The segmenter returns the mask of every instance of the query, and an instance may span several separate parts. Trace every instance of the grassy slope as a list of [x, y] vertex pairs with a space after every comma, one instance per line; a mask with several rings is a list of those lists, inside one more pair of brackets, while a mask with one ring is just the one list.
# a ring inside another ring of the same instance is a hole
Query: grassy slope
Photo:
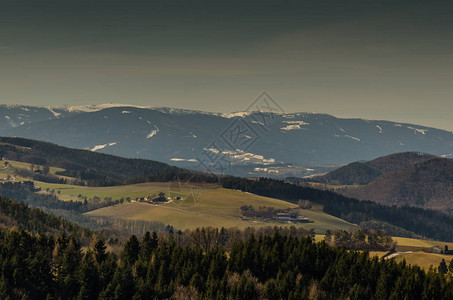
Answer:
[[413, 265], [417, 265], [421, 267], [427, 271], [431, 266], [438, 267], [443, 258], [448, 264], [453, 259], [453, 255], [448, 255], [428, 253], [420, 252], [414, 252], [412, 253], [404, 253], [395, 257], [395, 261], [399, 262], [405, 259], [407, 263]]
[[[225, 227], [237, 227], [285, 225], [286, 224], [273, 222], [268, 223], [253, 221], [252, 222], [239, 219], [239, 209], [242, 205], [265, 206], [270, 206], [281, 209], [296, 206], [287, 202], [271, 198], [263, 197], [243, 192], [226, 189], [211, 185], [204, 190], [201, 200], [195, 205], [189, 200], [181, 205], [177, 205], [174, 203], [169, 203], [161, 205], [153, 205], [141, 203], [129, 203], [112, 207], [103, 208], [95, 211], [89, 212], [88, 215], [95, 216], [120, 217], [130, 219], [153, 221], [159, 221], [166, 224], [170, 224], [180, 229], [193, 228], [202, 226]], [[301, 213], [310, 219], [314, 221], [314, 223], [296, 225], [308, 228], [312, 228], [321, 233], [330, 228], [350, 229], [356, 226], [332, 216], [326, 214], [316, 208], [313, 210], [303, 210]], [[157, 187], [162, 188], [162, 183], [148, 183], [139, 186], [149, 186], [151, 189]], [[191, 194], [190, 189], [182, 189], [180, 194]]]
[[36, 181], [36, 185], [44, 189], [48, 188], [51, 190], [60, 191], [60, 198], [63, 200], [72, 200], [79, 201], [83, 200], [77, 197], [79, 194], [88, 198], [89, 199], [95, 196], [99, 197], [102, 199], [106, 197], [110, 197], [114, 200], [130, 197], [132, 199], [140, 197], [156, 195], [160, 192], [168, 193], [170, 190], [170, 183], [148, 183], [131, 185], [106, 187], [91, 187], [70, 185], [52, 184]]
[[448, 242], [444, 242], [427, 240], [423, 240], [407, 238], [399, 237], [393, 237], [393, 239], [397, 241], [399, 247], [400, 246], [419, 248], [419, 247], [426, 248], [434, 246], [439, 246], [443, 248], [446, 245], [448, 245], [449, 249], [453, 249], [453, 243]]
[[[7, 160], [8, 164], [8, 165], [7, 169], [4, 165], [5, 160], [4, 162], [0, 162], [0, 177], [2, 178], [6, 178], [8, 174], [9, 175], [14, 178], [14, 171], [17, 169], [22, 169], [31, 170], [31, 168], [32, 164], [28, 163], [15, 161]], [[60, 171], [64, 171], [64, 169], [56, 167], [49, 167], [49, 174], [51, 174], [55, 175], [55, 173]], [[43, 165], [35, 165], [35, 169], [40, 168], [38, 169], [43, 169]], [[16, 178], [16, 182], [18, 180], [23, 180], [23, 178]], [[63, 176], [58, 176], [61, 177], [66, 178]]]

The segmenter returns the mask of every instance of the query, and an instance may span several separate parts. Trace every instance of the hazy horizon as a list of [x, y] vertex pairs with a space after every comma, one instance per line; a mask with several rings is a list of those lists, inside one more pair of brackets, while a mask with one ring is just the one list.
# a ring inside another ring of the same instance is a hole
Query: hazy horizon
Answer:
[[332, 1], [189, 1], [77, 1], [70, 0], [16, 1], [0, 1], [0, 103], [32, 105], [83, 105], [113, 102], [137, 105], [161, 106], [219, 112], [243, 111], [263, 91], [267, 91], [286, 112], [315, 112], [331, 114], [335, 116], [397, 121], [439, 128], [452, 131], [453, 91], [453, 32], [450, 19], [453, 14], [453, 4], [446, 1]]

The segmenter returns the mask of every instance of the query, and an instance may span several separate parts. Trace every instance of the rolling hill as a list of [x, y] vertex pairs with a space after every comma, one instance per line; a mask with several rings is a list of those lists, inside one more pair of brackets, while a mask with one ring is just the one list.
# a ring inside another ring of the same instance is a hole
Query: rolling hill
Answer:
[[86, 150], [72, 149], [45, 142], [20, 138], [12, 138], [0, 137], [0, 156], [4, 159], [40, 165], [45, 165], [62, 168], [57, 174], [73, 178], [90, 185], [114, 185], [123, 184], [128, 180], [142, 180], [146, 177], [148, 181], [153, 181], [153, 178], [163, 181], [171, 180], [178, 174], [196, 174], [192, 172], [180, 168], [156, 161], [140, 159], [129, 159]]
[[[178, 229], [193, 229], [204, 226], [221, 227], [229, 228], [234, 227], [242, 228], [251, 227], [280, 226], [301, 226], [307, 229], [313, 228], [318, 233], [322, 233], [331, 228], [350, 230], [358, 226], [322, 212], [322, 206], [317, 205], [311, 210], [300, 210], [298, 212], [314, 222], [298, 224], [273, 221], [247, 220], [241, 220], [239, 213], [239, 207], [246, 205], [251, 205], [257, 208], [264, 206], [277, 209], [296, 208], [297, 205], [281, 200], [224, 188], [216, 185], [203, 185], [204, 192], [199, 202], [193, 205], [193, 203], [178, 205], [172, 202], [164, 204], [154, 205], [136, 202], [106, 207], [86, 213], [87, 216], [97, 217], [118, 218], [132, 220], [155, 221], [171, 225]], [[148, 183], [139, 185], [122, 187], [132, 195], [138, 190], [142, 190], [142, 195], [166, 191], [169, 195], [171, 191], [171, 185], [167, 183]], [[95, 188], [101, 195], [103, 191], [108, 192], [108, 188]], [[189, 189], [183, 188], [181, 192], [186, 195], [192, 193]], [[83, 194], [93, 188], [80, 192]], [[68, 190], [61, 193], [67, 193], [72, 192]], [[80, 191], [73, 191], [74, 195]], [[97, 193], [93, 191], [92, 195]]]
[[410, 152], [405, 152], [401, 153], [397, 153], [377, 158], [367, 162], [354, 162], [321, 176], [313, 176], [306, 179], [304, 181], [336, 185], [364, 185], [369, 183], [385, 173], [403, 169], [411, 165], [429, 160], [437, 157], [436, 156], [424, 153]]
[[366, 185], [352, 188], [345, 188], [337, 190], [341, 194], [363, 200], [369, 200], [387, 205], [408, 206], [414, 206], [439, 210], [453, 210], [453, 160], [444, 158], [436, 158], [419, 163], [413, 164], [405, 168], [383, 174]]

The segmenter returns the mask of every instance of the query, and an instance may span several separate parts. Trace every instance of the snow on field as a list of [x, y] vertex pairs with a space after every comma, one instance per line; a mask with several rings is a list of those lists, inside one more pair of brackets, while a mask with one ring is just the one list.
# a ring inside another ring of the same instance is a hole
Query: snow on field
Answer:
[[93, 152], [104, 148], [107, 147], [113, 146], [117, 144], [116, 142], [111, 142], [113, 143], [109, 143], [101, 145], [94, 146], [91, 150], [92, 152], [93, 150]]

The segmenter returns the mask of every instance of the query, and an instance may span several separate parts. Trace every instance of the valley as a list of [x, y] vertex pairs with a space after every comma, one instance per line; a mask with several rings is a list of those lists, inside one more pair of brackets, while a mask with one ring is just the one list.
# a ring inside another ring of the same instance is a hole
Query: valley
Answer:
[[[162, 173], [155, 172], [152, 178], [167, 178], [168, 181], [141, 182], [121, 185], [121, 181], [130, 181], [123, 171], [133, 174], [128, 165], [130, 161], [136, 170], [147, 173], [138, 162], [104, 155], [89, 151], [68, 149], [53, 145], [19, 140], [9, 139], [4, 141], [0, 148], [4, 155], [0, 172], [1, 184], [32, 181], [36, 197], [32, 197], [34, 205], [42, 205], [39, 199], [40, 195], [47, 199], [53, 199], [50, 210], [62, 216], [72, 216], [72, 220], [84, 220], [85, 224], [115, 224], [115, 228], [98, 225], [109, 230], [132, 230], [142, 232], [144, 228], [164, 228], [169, 225], [174, 230], [188, 231], [206, 227], [219, 228], [235, 228], [239, 230], [265, 230], [269, 227], [294, 228], [302, 230], [313, 230], [316, 241], [320, 241], [327, 230], [340, 230], [353, 231], [365, 226], [365, 223], [356, 224], [348, 222], [348, 218], [335, 211], [335, 201], [355, 201], [335, 195], [330, 192], [362, 188], [380, 176], [377, 172], [370, 177], [362, 176], [363, 172], [370, 174], [368, 167], [348, 165], [325, 175], [301, 180], [294, 177], [286, 181], [297, 183], [296, 185], [270, 179], [262, 180], [223, 177], [221, 183], [209, 182], [210, 178], [202, 174], [189, 175], [190, 171], [165, 165], [158, 165]], [[427, 270], [431, 265], [436, 267], [442, 259], [450, 259], [448, 255], [421, 252], [421, 250], [434, 246], [447, 245], [453, 249], [453, 243], [440, 242], [424, 239], [393, 236], [393, 240], [397, 242], [396, 253], [392, 255], [392, 259], [418, 265]], [[277, 210], [291, 209], [299, 215], [308, 219], [311, 223], [295, 223], [270, 219], [242, 218], [240, 208], [244, 206], [252, 206], [258, 208], [270, 207]], [[377, 159], [373, 167], [379, 166], [384, 170], [391, 164], [393, 172], [397, 172], [420, 162], [429, 161], [437, 157], [420, 157], [416, 155], [410, 159], [411, 154], [398, 154], [385, 159]], [[166, 198], [168, 202], [156, 203], [146, 203], [138, 199], [145, 197], [153, 198], [161, 194]], [[309, 199], [310, 209], [299, 209], [294, 195]], [[109, 160], [120, 168], [109, 167], [103, 169], [104, 161]], [[370, 256], [382, 257], [386, 252], [371, 251]], [[84, 165], [90, 165], [89, 172], [80, 172]], [[113, 179], [113, 185], [107, 186], [99, 185]], [[53, 156], [45, 153], [55, 153], [62, 160], [57, 160]], [[6, 159], [16, 157], [29, 162]], [[274, 188], [266, 192], [266, 185]], [[405, 157], [404, 162], [397, 158], [398, 156]], [[401, 163], [383, 163], [395, 160]], [[152, 167], [154, 162], [145, 162]], [[61, 207], [68, 212], [62, 214]], [[329, 213], [334, 208], [335, 214]], [[47, 148], [51, 152], [43, 152]], [[180, 176], [181, 180], [174, 181]], [[61, 203], [68, 203], [67, 207]]]
[[[125, 203], [90, 211], [84, 215], [91, 217], [106, 217], [110, 219], [127, 219], [154, 222], [160, 222], [166, 225], [171, 225], [175, 228], [183, 230], [206, 226], [219, 227], [236, 227], [240, 228], [274, 226], [296, 226], [314, 230], [318, 233], [322, 233], [328, 229], [336, 228], [350, 230], [357, 226], [322, 212], [322, 205], [314, 204], [312, 209], [299, 209], [298, 212], [313, 222], [308, 224], [295, 224], [280, 222], [245, 221], [240, 219], [239, 210], [241, 206], [247, 205], [273, 207], [277, 209], [296, 208], [297, 205], [276, 199], [224, 188], [217, 184], [201, 183], [159, 182], [152, 182], [136, 184], [105, 187], [93, 187], [65, 184], [49, 183], [22, 177], [14, 176], [19, 170], [31, 170], [32, 166], [34, 170], [42, 170], [45, 166], [7, 160], [8, 168], [0, 171], [0, 177], [6, 178], [9, 174], [12, 181], [33, 181], [36, 188], [40, 189], [39, 194], [55, 195], [59, 200], [68, 201], [83, 202], [86, 198], [87, 202], [95, 202], [107, 198], [113, 201], [120, 201]], [[181, 204], [176, 201], [160, 204], [136, 203], [134, 199], [147, 196], [155, 196], [162, 192], [169, 197], [181, 196], [184, 200]], [[49, 174], [57, 176], [55, 173], [65, 171], [61, 168], [49, 167]], [[195, 204], [194, 197], [194, 189], [201, 192], [199, 200]], [[76, 178], [60, 176], [68, 180], [76, 180]]]

